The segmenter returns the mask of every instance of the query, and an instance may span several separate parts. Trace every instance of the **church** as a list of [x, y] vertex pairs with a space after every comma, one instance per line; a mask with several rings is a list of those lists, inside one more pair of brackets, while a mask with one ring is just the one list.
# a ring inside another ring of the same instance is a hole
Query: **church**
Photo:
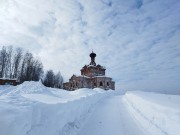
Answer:
[[106, 68], [98, 64], [97, 66], [95, 60], [96, 55], [93, 51], [90, 55], [91, 61], [89, 65], [85, 65], [80, 71], [81, 71], [81, 75], [77, 76], [78, 75], [72, 75], [72, 77], [68, 80], [70, 81], [63, 84], [64, 89], [71, 91], [81, 88], [92, 88], [90, 89], [97, 88], [101, 88], [105, 90], [109, 90], [110, 89], [115, 90], [115, 83], [112, 79], [111, 77], [107, 77], [105, 74]]

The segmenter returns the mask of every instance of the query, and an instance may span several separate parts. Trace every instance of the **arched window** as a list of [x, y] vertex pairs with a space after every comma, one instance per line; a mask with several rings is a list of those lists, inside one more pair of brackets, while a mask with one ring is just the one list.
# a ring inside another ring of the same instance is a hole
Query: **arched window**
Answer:
[[100, 82], [100, 86], [103, 86], [103, 84], [104, 83]]
[[109, 82], [107, 82], [107, 86], [109, 86]]

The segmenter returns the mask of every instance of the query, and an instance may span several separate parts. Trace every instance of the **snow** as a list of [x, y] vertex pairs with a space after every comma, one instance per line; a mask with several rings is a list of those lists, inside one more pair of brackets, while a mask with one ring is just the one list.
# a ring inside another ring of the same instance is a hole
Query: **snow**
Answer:
[[82, 78], [86, 77], [84, 78], [91, 78], [89, 77], [84, 75], [80, 75], [79, 77], [84, 77]]
[[112, 96], [109, 98], [104, 99], [106, 100], [101, 100], [95, 107], [93, 112], [92, 113], [87, 119], [85, 122], [84, 126], [79, 130], [78, 135], [146, 135], [145, 131], [135, 123], [135, 122], [131, 117], [128, 112], [125, 105], [123, 104], [122, 100], [122, 96], [118, 95], [120, 96]]
[[3, 77], [5, 78], [0, 78], [0, 80], [18, 80], [16, 79], [7, 78]]
[[128, 92], [123, 96], [120, 91], [112, 90], [105, 91], [99, 88], [91, 89], [84, 88], [74, 91], [67, 91], [60, 89], [48, 88], [44, 86], [39, 82], [24, 82], [23, 84], [16, 86], [0, 86], [0, 135], [41, 135], [39, 134], [48, 135], [97, 135], [101, 134], [106, 135], [120, 135], [118, 134], [129, 135], [178, 135], [180, 132], [180, 95], [175, 95], [161, 94], [149, 92], [134, 91]]
[[89, 65], [86, 67], [97, 67], [94, 65]]
[[159, 94], [151, 92], [145, 92], [136, 91], [132, 92], [127, 92], [123, 99], [128, 108], [129, 112], [131, 113], [138, 123], [142, 125], [149, 133], [149, 134], [153, 134], [156, 133], [156, 135], [179, 135], [180, 131], [180, 95], [175, 95]]
[[78, 121], [82, 120], [91, 107], [103, 98], [107, 96], [114, 91], [109, 91], [107, 92], [100, 89], [96, 89], [92, 90], [88, 89], [81, 89], [73, 92], [62, 90], [44, 87], [40, 82], [26, 82], [18, 86], [11, 86], [7, 87], [3, 86], [0, 86], [0, 129], [0, 135], [37, 135], [41, 134], [46, 135], [51, 135], [49, 134], [57, 135], [61, 134], [62, 135], [70, 131], [66, 128], [72, 128], [78, 124]]

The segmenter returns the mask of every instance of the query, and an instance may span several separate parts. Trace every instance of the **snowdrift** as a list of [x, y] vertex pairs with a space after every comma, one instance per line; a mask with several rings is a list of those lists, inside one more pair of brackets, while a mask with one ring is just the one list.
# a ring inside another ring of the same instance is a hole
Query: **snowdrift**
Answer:
[[47, 135], [64, 135], [69, 133], [72, 129], [77, 129], [93, 105], [94, 105], [100, 100], [105, 97], [112, 95], [115, 92], [111, 91], [106, 91], [99, 89], [82, 89], [72, 92], [44, 87], [41, 83], [37, 82], [26, 82], [21, 85], [17, 86], [1, 87], [0, 92], [0, 135], [41, 135], [39, 134]]
[[129, 111], [138, 123], [139, 124], [147, 130], [150, 134], [155, 135], [153, 134], [160, 135], [179, 135], [180, 131], [180, 96], [178, 95], [169, 95], [161, 94], [146, 92], [142, 92], [136, 91], [138, 92], [127, 92], [124, 97], [123, 99], [128, 108]]

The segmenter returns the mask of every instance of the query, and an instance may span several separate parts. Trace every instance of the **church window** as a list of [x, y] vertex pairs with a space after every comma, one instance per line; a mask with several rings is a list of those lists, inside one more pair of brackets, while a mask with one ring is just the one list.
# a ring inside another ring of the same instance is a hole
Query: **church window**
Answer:
[[103, 84], [104, 83], [100, 82], [100, 86], [103, 86]]
[[109, 82], [107, 82], [107, 86], [109, 86]]

